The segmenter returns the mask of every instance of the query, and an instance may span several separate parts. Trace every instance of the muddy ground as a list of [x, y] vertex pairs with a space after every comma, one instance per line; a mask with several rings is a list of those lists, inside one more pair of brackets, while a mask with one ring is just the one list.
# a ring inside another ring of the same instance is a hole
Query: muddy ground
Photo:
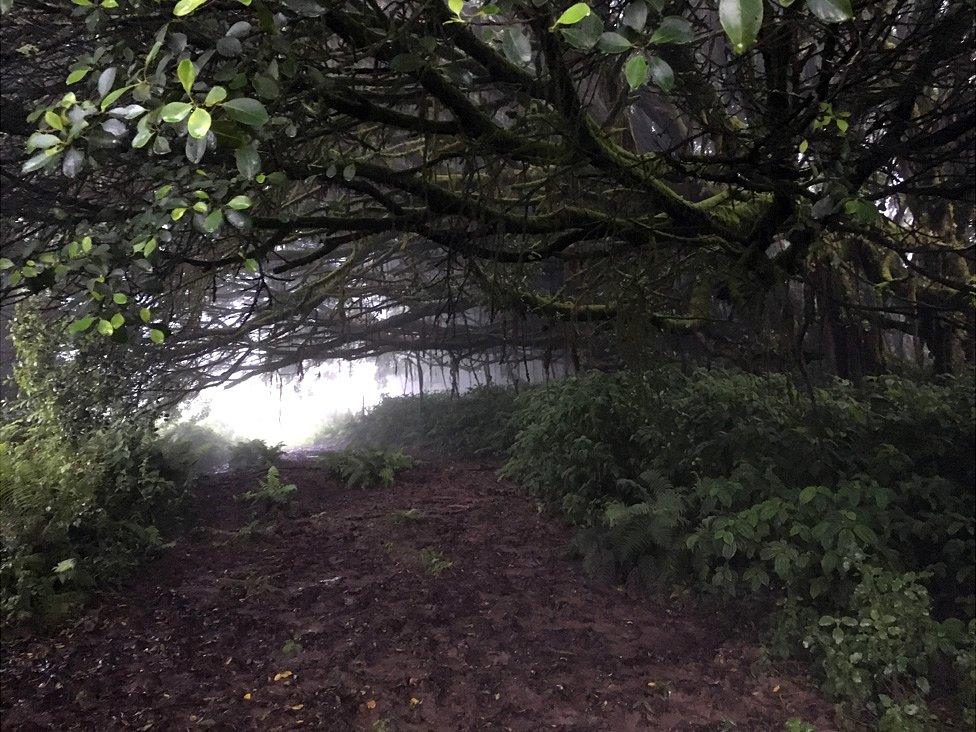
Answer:
[[217, 476], [200, 488], [197, 529], [180, 539], [121, 593], [105, 597], [74, 625], [53, 636], [6, 634], [0, 671], [2, 730], [197, 730], [294, 729], [357, 730], [782, 730], [787, 719], [800, 716], [822, 730], [832, 729], [832, 711], [805, 678], [759, 665], [754, 629], [722, 614], [649, 599], [585, 576], [566, 550], [571, 531], [543, 514], [514, 486], [495, 478], [495, 466], [476, 462], [423, 466], [404, 472], [391, 489], [346, 490], [308, 459], [285, 465], [282, 477], [300, 487], [296, 515], [279, 521], [270, 535], [236, 532], [250, 520], [234, 496], [252, 487], [255, 477]]

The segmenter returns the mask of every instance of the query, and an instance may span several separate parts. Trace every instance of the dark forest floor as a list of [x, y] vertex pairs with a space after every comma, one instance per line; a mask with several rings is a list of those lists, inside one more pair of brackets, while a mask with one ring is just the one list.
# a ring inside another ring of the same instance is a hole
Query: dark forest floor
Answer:
[[[254, 484], [237, 476], [217, 476], [201, 486], [197, 529], [181, 539], [122, 593], [104, 598], [71, 627], [53, 636], [8, 636], [3, 643], [1, 729], [105, 730], [264, 729], [391, 730], [782, 730], [785, 720], [800, 716], [822, 730], [831, 729], [832, 710], [802, 677], [760, 669], [753, 631], [738, 618], [654, 601], [586, 577], [565, 552], [571, 531], [543, 515], [512, 484], [496, 481], [494, 465], [471, 463], [421, 466], [403, 473], [391, 489], [346, 490], [308, 460], [284, 465], [282, 476], [300, 487], [297, 515], [279, 521], [273, 535], [244, 539], [232, 533], [248, 521], [234, 497]], [[423, 562], [425, 548], [454, 563], [436, 575]], [[397, 523], [390, 514], [408, 508], [423, 513], [421, 521]]]

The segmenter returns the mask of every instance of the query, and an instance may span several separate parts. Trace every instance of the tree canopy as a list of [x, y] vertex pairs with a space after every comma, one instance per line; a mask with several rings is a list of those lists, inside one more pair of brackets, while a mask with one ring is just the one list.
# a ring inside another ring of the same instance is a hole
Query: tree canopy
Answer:
[[747, 366], [817, 368], [851, 378], [883, 371], [894, 356], [925, 360], [938, 371], [957, 371], [974, 355], [974, 30], [972, 2], [793, 0], [623, 0], [588, 4], [529, 0], [282, 0], [100, 0], [3, 0], [3, 296], [7, 302], [38, 294], [72, 333], [97, 333], [193, 376], [195, 383], [330, 358], [435, 350], [472, 363], [506, 348], [537, 355], [606, 345], [615, 354], [634, 344], [715, 354]]

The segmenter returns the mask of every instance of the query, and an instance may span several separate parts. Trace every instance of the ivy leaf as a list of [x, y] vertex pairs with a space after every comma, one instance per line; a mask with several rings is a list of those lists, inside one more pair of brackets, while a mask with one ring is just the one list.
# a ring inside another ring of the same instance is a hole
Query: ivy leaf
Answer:
[[674, 85], [675, 78], [672, 67], [665, 61], [658, 57], [651, 57], [648, 62], [651, 76], [657, 86], [665, 92], [670, 92]]
[[230, 118], [243, 124], [256, 127], [261, 126], [268, 121], [269, 116], [265, 108], [261, 102], [255, 99], [243, 97], [223, 102], [222, 107], [227, 113]]
[[177, 123], [183, 120], [190, 112], [193, 106], [189, 103], [181, 102], [171, 102], [162, 107], [160, 111], [160, 117], [164, 122], [171, 123]]
[[807, 5], [810, 11], [820, 20], [827, 23], [838, 23], [852, 19], [853, 15], [852, 6], [850, 0], [807, 0]]
[[754, 44], [756, 40], [761, 27], [763, 16], [763, 0], [719, 0], [719, 16], [721, 24], [732, 44], [735, 53], [742, 53]]
[[629, 86], [632, 91], [642, 87], [647, 81], [649, 77], [649, 69], [648, 64], [643, 55], [635, 55], [630, 58], [624, 68], [624, 74]]
[[202, 108], [196, 108], [190, 116], [188, 122], [188, 131], [191, 136], [198, 139], [204, 138], [209, 130], [211, 125], [211, 117], [208, 111]]
[[173, 14], [178, 17], [182, 17], [188, 15], [204, 4], [208, 0], [179, 0], [174, 7]]
[[616, 54], [621, 53], [627, 50], [632, 46], [631, 42], [619, 34], [614, 32], [605, 32], [600, 37], [597, 44], [598, 49], [606, 54]]
[[590, 14], [591, 10], [587, 4], [583, 3], [576, 3], [564, 11], [556, 20], [553, 28], [560, 25], [574, 25]]
[[650, 38], [651, 43], [660, 45], [667, 44], [683, 44], [691, 42], [693, 38], [692, 28], [689, 22], [678, 16], [666, 16]]
[[196, 77], [196, 70], [192, 61], [188, 58], [185, 58], [179, 62], [177, 69], [177, 76], [183, 87], [186, 92], [190, 93], [192, 87]]

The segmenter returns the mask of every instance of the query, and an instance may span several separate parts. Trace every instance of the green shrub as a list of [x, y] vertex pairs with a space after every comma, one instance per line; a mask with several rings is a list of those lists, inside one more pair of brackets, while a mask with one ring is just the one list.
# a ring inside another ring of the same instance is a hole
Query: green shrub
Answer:
[[182, 509], [184, 489], [164, 477], [152, 454], [151, 435], [122, 427], [95, 430], [72, 445], [41, 428], [15, 423], [0, 428], [0, 612], [6, 622], [35, 618], [55, 624], [76, 610], [94, 588], [120, 580], [162, 543], [163, 530], [174, 528]]
[[231, 441], [212, 427], [182, 422], [163, 429], [158, 437], [156, 445], [162, 456], [165, 463], [178, 468], [187, 475], [195, 475], [212, 473], [227, 465], [230, 459], [231, 449]]
[[[797, 648], [811, 619], [823, 616], [840, 618], [846, 656], [837, 648], [833, 633], [805, 633], [831, 690], [872, 707], [878, 719], [924, 723], [925, 668], [955, 662], [959, 684], [971, 683], [972, 636], [961, 632], [960, 619], [972, 618], [976, 517], [973, 452], [975, 419], [973, 378], [946, 379], [922, 384], [892, 377], [870, 380], [858, 387], [839, 381], [814, 389], [813, 402], [784, 375], [759, 376], [726, 370], [698, 370], [686, 375], [666, 368], [647, 374], [592, 374], [547, 385], [520, 396], [512, 421], [518, 432], [503, 471], [580, 528], [575, 542], [589, 571], [627, 576], [635, 572], [649, 583], [693, 581], [710, 592], [783, 603], [774, 644], [780, 649]], [[895, 615], [901, 639], [885, 647], [870, 612], [886, 603], [902, 609]], [[901, 644], [914, 660], [903, 669], [893, 666], [898, 681], [887, 688], [876, 676], [879, 662]], [[857, 691], [851, 682], [854, 673], [865, 679]], [[848, 637], [851, 622], [860, 630]], [[861, 566], [878, 567], [866, 575]]]
[[343, 433], [353, 447], [399, 448], [415, 452], [433, 451], [440, 454], [499, 455], [506, 451], [514, 438], [514, 432], [509, 420], [515, 406], [516, 393], [511, 389], [491, 386], [475, 388], [458, 397], [444, 392], [415, 396], [387, 397], [382, 402], [344, 426]]
[[414, 461], [400, 450], [391, 451], [376, 449], [348, 449], [340, 452], [323, 455], [319, 458], [330, 472], [345, 482], [347, 488], [389, 487], [393, 484], [396, 472], [414, 466]]
[[265, 480], [259, 481], [258, 487], [242, 494], [239, 498], [248, 503], [256, 514], [264, 514], [283, 511], [289, 507], [294, 499], [298, 487], [294, 484], [282, 484], [278, 469], [273, 466], [268, 469]]
[[273, 465], [283, 454], [283, 443], [269, 445], [260, 439], [252, 439], [236, 442], [230, 448], [228, 458], [229, 470], [236, 472], [265, 471]]

